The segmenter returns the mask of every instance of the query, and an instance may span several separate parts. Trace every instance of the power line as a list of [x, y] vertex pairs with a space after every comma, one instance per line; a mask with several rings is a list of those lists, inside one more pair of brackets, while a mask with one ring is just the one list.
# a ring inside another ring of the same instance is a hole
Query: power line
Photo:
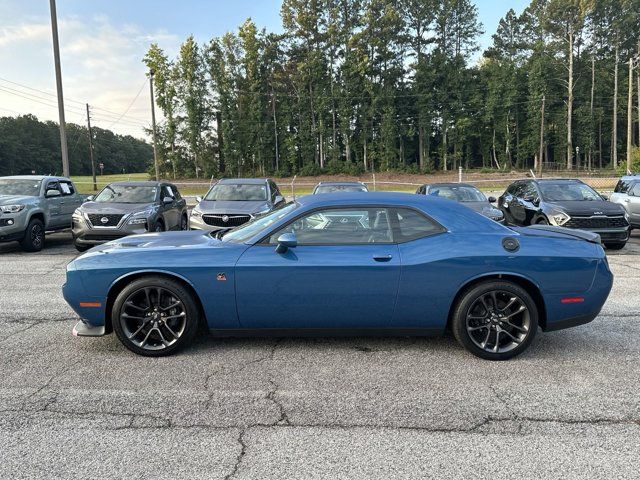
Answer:
[[143, 83], [138, 91], [136, 95], [130, 103], [122, 115], [108, 127], [107, 128], [109, 129], [119, 122], [126, 114], [133, 105], [138, 98], [142, 92], [147, 82], [147, 81], [146, 77]]

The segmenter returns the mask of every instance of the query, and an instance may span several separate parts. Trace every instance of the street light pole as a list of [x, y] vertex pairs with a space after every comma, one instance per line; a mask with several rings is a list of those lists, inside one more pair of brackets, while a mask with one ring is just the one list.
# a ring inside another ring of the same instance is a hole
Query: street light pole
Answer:
[[152, 68], [149, 73], [150, 92], [151, 102], [152, 125], [153, 135], [153, 149], [154, 159], [155, 173], [156, 181], [159, 181], [160, 176], [159, 171], [159, 167], [157, 155], [157, 145], [156, 147], [157, 140], [156, 129], [155, 108], [154, 87], [153, 89], [154, 75], [154, 71]]
[[58, 34], [57, 20], [57, 16], [55, 0], [50, 0], [50, 5], [53, 45], [57, 92], [59, 116], [59, 122], [62, 160], [63, 168], [63, 174], [66, 178], [70, 175], [68, 154], [68, 150], [66, 134], [66, 127], [64, 107], [63, 91], [61, 75], [61, 69]]

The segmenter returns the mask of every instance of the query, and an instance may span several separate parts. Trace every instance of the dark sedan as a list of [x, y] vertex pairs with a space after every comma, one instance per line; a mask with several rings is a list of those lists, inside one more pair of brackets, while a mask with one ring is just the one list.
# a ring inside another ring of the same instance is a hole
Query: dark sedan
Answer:
[[368, 192], [368, 188], [364, 183], [360, 182], [319, 182], [313, 190], [313, 194], [320, 194], [342, 192]]
[[524, 226], [539, 224], [552, 225], [591, 231], [598, 234], [607, 248], [619, 250], [624, 247], [629, 237], [630, 227], [626, 212], [622, 206], [608, 201], [592, 188], [578, 179], [533, 179], [514, 182], [499, 199], [499, 206], [505, 214], [506, 221], [511, 225]]
[[427, 184], [423, 185], [417, 189], [416, 194], [429, 195], [445, 198], [461, 203], [471, 209], [497, 222], [502, 223], [505, 219], [503, 213], [491, 204], [496, 202], [495, 196], [487, 198], [479, 189], [472, 185], [461, 183], [435, 183], [433, 184]]

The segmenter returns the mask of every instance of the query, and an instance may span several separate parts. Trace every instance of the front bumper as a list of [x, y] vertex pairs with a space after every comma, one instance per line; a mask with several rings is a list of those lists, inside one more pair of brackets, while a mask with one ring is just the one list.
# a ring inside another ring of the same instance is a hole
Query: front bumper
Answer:
[[584, 229], [582, 230], [590, 231], [599, 235], [603, 243], [608, 243], [612, 242], [619, 243], [624, 243], [628, 241], [630, 234], [630, 226], [623, 229], [619, 228], [613, 229]]
[[[192, 230], [215, 231], [231, 227], [241, 226], [239, 225], [233, 225], [223, 226], [225, 225], [218, 226], [207, 224], [201, 216], [195, 216], [192, 214], [189, 218], [189, 229]], [[245, 214], [236, 214], [239, 216], [247, 216], [249, 221], [255, 217], [253, 215]], [[235, 214], [229, 214], [230, 217], [237, 215]]]
[[75, 243], [79, 245], [88, 246], [92, 246], [97, 245], [131, 235], [149, 233], [149, 220], [146, 224], [130, 225], [125, 220], [120, 227], [93, 227], [89, 225], [85, 219], [74, 217], [72, 227], [72, 232]]
[[19, 240], [22, 240], [27, 226], [27, 214], [24, 210], [16, 214], [0, 214], [0, 242], [7, 242]]

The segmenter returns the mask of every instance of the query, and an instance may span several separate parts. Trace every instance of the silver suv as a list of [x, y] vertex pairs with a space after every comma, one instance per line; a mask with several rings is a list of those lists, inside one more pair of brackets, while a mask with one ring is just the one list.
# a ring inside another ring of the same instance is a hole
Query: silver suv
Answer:
[[267, 179], [222, 179], [211, 188], [204, 198], [197, 197], [198, 204], [192, 211], [189, 223], [190, 229], [215, 231], [239, 226], [249, 221], [256, 216], [268, 213], [285, 204], [285, 200], [274, 181]]
[[174, 185], [162, 182], [115, 182], [107, 186], [93, 198], [75, 211], [73, 215], [73, 235], [77, 250], [84, 251], [95, 245], [129, 235], [170, 230], [186, 230], [188, 226], [188, 216], [186, 202]]
[[628, 216], [632, 228], [640, 228], [640, 175], [632, 175], [622, 177], [616, 186], [614, 192], [610, 197], [610, 201], [622, 205]]
[[19, 241], [23, 250], [32, 252], [39, 251], [43, 248], [45, 240], [45, 232], [64, 230], [71, 228], [72, 216], [73, 212], [82, 204], [83, 197], [77, 193], [74, 185], [68, 178], [45, 176], [13, 176], [9, 177], [0, 177], [0, 242]]

